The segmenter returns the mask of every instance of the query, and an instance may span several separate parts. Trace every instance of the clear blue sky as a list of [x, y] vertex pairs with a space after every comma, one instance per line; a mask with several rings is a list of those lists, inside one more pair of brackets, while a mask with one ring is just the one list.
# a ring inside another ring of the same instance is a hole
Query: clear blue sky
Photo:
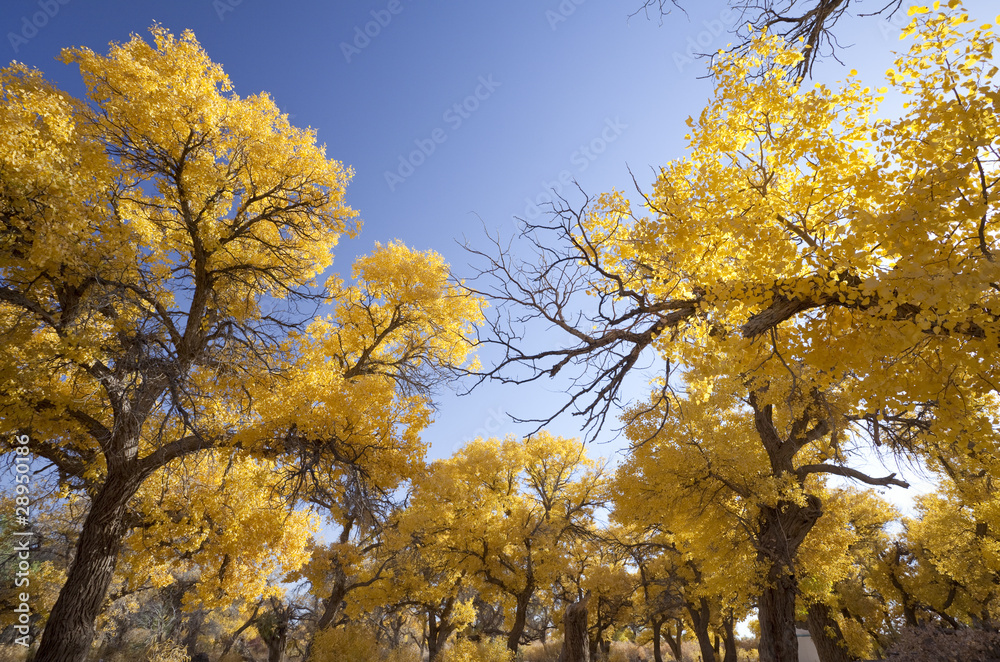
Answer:
[[[372, 0], [348, 2], [237, 0], [40, 0], [4, 0], [0, 9], [3, 62], [15, 59], [39, 68], [70, 93], [82, 93], [77, 71], [54, 60], [64, 46], [86, 46], [103, 53], [109, 41], [125, 41], [133, 31], [144, 36], [154, 20], [176, 33], [190, 27], [211, 57], [222, 64], [241, 96], [267, 90], [296, 125], [314, 127], [330, 155], [357, 170], [348, 190], [348, 202], [361, 212], [364, 224], [360, 238], [340, 244], [335, 267], [347, 273], [353, 256], [368, 252], [375, 241], [401, 240], [413, 247], [443, 252], [458, 275], [468, 274], [468, 256], [454, 243], [465, 238], [482, 249], [484, 227], [512, 234], [512, 216], [532, 213], [531, 202], [562, 176], [575, 178], [588, 193], [631, 187], [627, 166], [644, 186], [654, 180], [651, 169], [683, 154], [684, 119], [699, 112], [710, 92], [704, 61], [693, 61], [686, 53], [725, 48], [739, 19], [722, 0], [680, 0], [688, 13], [676, 10], [662, 21], [630, 16], [642, 0], [509, 0], [505, 2], [462, 2], [455, 0]], [[502, 414], [544, 415], [559, 403], [558, 385], [540, 389], [487, 388], [466, 398], [443, 397], [438, 421], [428, 432], [433, 458], [449, 454], [466, 439], [484, 433], [525, 433]], [[816, 80], [837, 80], [853, 66], [873, 85], [881, 85], [906, 12], [891, 23], [878, 18], [843, 20], [837, 29], [844, 66], [828, 59], [816, 67]], [[967, 2], [974, 15], [992, 21], [996, 6], [988, 0]], [[561, 434], [576, 434], [575, 421], [566, 419], [554, 427]], [[617, 444], [595, 448], [595, 454], [608, 454]], [[882, 2], [864, 2], [861, 10], [870, 11]]]

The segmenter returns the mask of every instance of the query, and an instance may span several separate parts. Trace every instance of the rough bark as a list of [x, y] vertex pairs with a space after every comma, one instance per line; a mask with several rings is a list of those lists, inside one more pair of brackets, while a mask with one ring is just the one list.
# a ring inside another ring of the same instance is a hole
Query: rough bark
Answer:
[[99, 614], [114, 573], [125, 535], [128, 530], [126, 522], [127, 504], [139, 487], [141, 480], [139, 476], [129, 476], [123, 472], [110, 473], [95, 497], [85, 520], [69, 572], [51, 613], [35, 658], [36, 662], [85, 662], [96, 633], [95, 622]]
[[798, 662], [798, 648], [795, 627], [795, 599], [797, 584], [795, 576], [785, 567], [779, 564], [773, 564], [768, 572], [767, 583], [760, 595], [758, 603], [760, 631], [759, 658], [760, 662]]
[[795, 602], [798, 591], [797, 579], [794, 569], [794, 559], [799, 547], [822, 513], [819, 497], [808, 495], [804, 505], [791, 502], [781, 502], [775, 507], [762, 507], [760, 513], [758, 547], [758, 557], [767, 566], [766, 584], [759, 597], [758, 614], [761, 632], [758, 652], [760, 662], [798, 662], [798, 647], [795, 629]]
[[821, 603], [816, 603], [809, 606], [807, 620], [808, 629], [819, 656], [820, 662], [852, 662], [857, 659], [849, 654], [847, 648], [843, 645], [844, 639], [843, 635], [836, 620], [832, 617], [828, 606]]
[[568, 606], [565, 611], [564, 618], [564, 637], [563, 646], [560, 656], [560, 662], [589, 662], [589, 643], [587, 630], [588, 620], [588, 613], [587, 608], [591, 595], [589, 591], [581, 600]]

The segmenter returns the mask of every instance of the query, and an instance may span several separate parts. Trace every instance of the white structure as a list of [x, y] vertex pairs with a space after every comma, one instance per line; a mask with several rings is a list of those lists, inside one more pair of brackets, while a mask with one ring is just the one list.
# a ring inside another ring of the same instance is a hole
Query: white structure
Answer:
[[798, 644], [798, 658], [799, 662], [820, 662], [819, 656], [815, 645], [812, 641], [808, 630], [796, 628], [796, 633]]

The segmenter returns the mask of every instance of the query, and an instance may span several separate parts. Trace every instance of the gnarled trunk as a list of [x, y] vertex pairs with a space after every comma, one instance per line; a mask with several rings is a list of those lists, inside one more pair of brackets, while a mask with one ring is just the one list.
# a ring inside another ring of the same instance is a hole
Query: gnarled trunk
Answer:
[[435, 662], [442, 651], [447, 640], [455, 629], [454, 627], [446, 623], [439, 621], [434, 614], [428, 611], [427, 647], [428, 651], [428, 662]]
[[587, 629], [588, 621], [588, 612], [587, 608], [591, 595], [588, 591], [586, 596], [579, 601], [568, 606], [565, 611], [564, 618], [564, 636], [563, 647], [559, 658], [560, 662], [589, 662], [589, 645]]
[[804, 506], [788, 501], [779, 502], [777, 507], [762, 507], [759, 516], [758, 558], [765, 563], [767, 568], [766, 583], [759, 598], [758, 613], [761, 634], [758, 652], [760, 662], [798, 662], [798, 647], [795, 629], [795, 604], [798, 588], [794, 567], [794, 558], [802, 542], [822, 514], [819, 497], [808, 495]]
[[125, 471], [109, 471], [106, 481], [94, 498], [83, 525], [73, 561], [45, 628], [34, 662], [85, 662], [96, 633], [95, 624], [110, 585], [128, 527], [126, 523], [127, 503], [134, 495], [141, 483], [140, 475], [130, 475]]

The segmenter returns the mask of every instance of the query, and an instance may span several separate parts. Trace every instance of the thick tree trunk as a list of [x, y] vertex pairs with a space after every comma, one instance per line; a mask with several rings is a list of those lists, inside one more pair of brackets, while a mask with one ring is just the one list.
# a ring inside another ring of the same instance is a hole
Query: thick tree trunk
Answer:
[[733, 616], [730, 611], [730, 615], [723, 619], [724, 635], [723, 639], [724, 643], [724, 653], [723, 662], [738, 662], [738, 654], [736, 646], [735, 633], [735, 625]]
[[531, 596], [533, 593], [533, 586], [517, 596], [516, 603], [515, 617], [507, 641], [507, 648], [516, 653], [526, 625], [527, 611]]
[[797, 580], [794, 570], [794, 560], [799, 547], [822, 513], [820, 499], [814, 495], [807, 495], [805, 505], [787, 501], [779, 503], [777, 507], [761, 507], [759, 518], [758, 558], [765, 563], [768, 569], [766, 584], [759, 598], [758, 607], [758, 618], [761, 632], [758, 652], [760, 662], [798, 662], [798, 648], [795, 627], [795, 603], [798, 590]]
[[85, 662], [96, 634], [95, 624], [113, 576], [123, 541], [128, 529], [125, 520], [127, 504], [141, 483], [140, 476], [125, 476], [117, 472], [109, 474], [104, 484], [94, 499], [84, 522], [73, 561], [45, 628], [35, 662]]
[[560, 657], [560, 662], [587, 662], [589, 658], [589, 645], [587, 629], [588, 621], [588, 605], [590, 598], [590, 592], [579, 601], [568, 606], [565, 611], [564, 618], [564, 637], [563, 646]]
[[821, 662], [851, 662], [858, 659], [850, 655], [844, 643], [843, 635], [836, 620], [830, 615], [828, 606], [820, 603], [809, 605], [807, 622], [812, 641], [816, 647]]
[[797, 587], [796, 577], [786, 568], [775, 563], [769, 570], [767, 580], [768, 584], [761, 593], [758, 604], [760, 632], [759, 657], [760, 662], [798, 662], [798, 648], [795, 627], [795, 599]]
[[654, 662], [663, 662], [661, 646], [661, 639], [662, 621], [658, 619], [654, 619], [652, 622], [653, 654]]
[[716, 658], [709, 630], [710, 620], [710, 606], [705, 598], [700, 598], [697, 605], [688, 603], [687, 607], [698, 642], [701, 655], [703, 662], [715, 662]]

